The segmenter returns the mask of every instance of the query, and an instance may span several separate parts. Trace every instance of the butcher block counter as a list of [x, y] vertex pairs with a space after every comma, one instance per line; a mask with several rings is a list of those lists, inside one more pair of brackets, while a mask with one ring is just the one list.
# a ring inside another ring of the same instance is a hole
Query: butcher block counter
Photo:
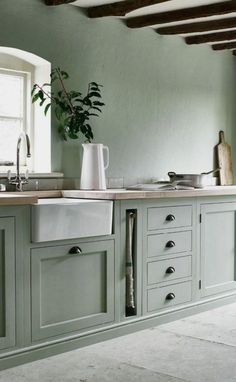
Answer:
[[123, 200], [146, 199], [173, 198], [182, 198], [216, 196], [230, 196], [236, 195], [236, 185], [231, 186], [215, 186], [207, 187], [202, 189], [182, 190], [148, 191], [117, 189], [109, 189], [102, 191], [80, 190], [62, 190], [34, 191], [12, 192], [4, 192], [0, 193], [0, 205], [21, 205], [37, 203], [38, 198], [58, 198], [62, 197], [71, 198], [92, 199], [109, 200]]
[[61, 191], [57, 190], [50, 190], [48, 191], [39, 191], [7, 192], [1, 192], [0, 195], [0, 206], [9, 205], [7, 206], [14, 205], [25, 205], [30, 204], [37, 203], [39, 197], [40, 198], [48, 198], [61, 197], [62, 195]]
[[78, 190], [68, 190], [62, 191], [63, 197], [94, 199], [115, 200], [147, 199], [170, 198], [183, 198], [194, 197], [219, 196], [236, 195], [236, 185], [231, 186], [214, 186], [206, 187], [202, 189], [181, 190], [149, 191], [132, 190], [120, 189], [109, 189], [102, 191]]

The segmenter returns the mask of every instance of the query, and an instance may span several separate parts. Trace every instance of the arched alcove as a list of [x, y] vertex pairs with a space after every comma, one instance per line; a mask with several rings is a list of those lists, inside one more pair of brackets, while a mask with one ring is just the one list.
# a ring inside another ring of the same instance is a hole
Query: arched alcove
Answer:
[[[51, 172], [51, 117], [50, 112], [45, 116], [42, 108], [38, 105], [31, 103], [31, 90], [34, 83], [42, 84], [50, 81], [51, 64], [46, 60], [34, 54], [15, 48], [0, 46], [0, 70], [4, 73], [21, 76], [19, 75], [25, 76], [24, 89], [23, 94], [25, 106], [25, 112], [23, 122], [23, 130], [29, 134], [32, 148], [32, 157], [28, 163], [27, 161], [27, 166], [31, 172], [40, 173], [47, 173]], [[1, 172], [7, 169], [2, 167], [0, 171]]]

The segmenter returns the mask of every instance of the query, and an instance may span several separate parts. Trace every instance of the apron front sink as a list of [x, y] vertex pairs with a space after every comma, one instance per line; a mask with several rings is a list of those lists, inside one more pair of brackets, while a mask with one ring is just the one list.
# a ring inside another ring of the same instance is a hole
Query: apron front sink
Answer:
[[37, 204], [31, 205], [31, 222], [32, 242], [40, 242], [78, 238], [97, 236], [108, 235], [112, 234], [112, 225], [113, 203], [112, 201], [95, 200], [85, 199], [55, 198], [50, 199], [39, 199]]

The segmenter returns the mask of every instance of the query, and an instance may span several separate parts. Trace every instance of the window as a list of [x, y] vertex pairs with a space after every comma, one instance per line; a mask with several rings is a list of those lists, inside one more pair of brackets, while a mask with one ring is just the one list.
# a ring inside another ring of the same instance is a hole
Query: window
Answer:
[[[0, 69], [0, 165], [4, 166], [5, 162], [12, 162], [16, 166], [16, 146], [18, 137], [21, 132], [28, 132], [28, 128], [27, 128], [30, 111], [30, 101], [27, 89], [28, 88], [27, 84], [30, 80], [30, 73], [19, 72]], [[20, 164], [26, 166], [25, 155], [21, 155], [24, 161]]]
[[[41, 83], [50, 82], [51, 64], [42, 58], [28, 52], [13, 48], [5, 47], [0, 47], [0, 176], [10, 170], [15, 173], [16, 159], [16, 152], [17, 140], [21, 132], [26, 132], [29, 136], [31, 144], [31, 159], [26, 159], [24, 142], [21, 146], [21, 157], [20, 162], [23, 171], [27, 167], [31, 173], [35, 173], [38, 175], [51, 173], [51, 121], [50, 110], [45, 118], [42, 107], [31, 103], [31, 90], [34, 83]], [[10, 162], [14, 164], [10, 166], [4, 166], [4, 162]]]

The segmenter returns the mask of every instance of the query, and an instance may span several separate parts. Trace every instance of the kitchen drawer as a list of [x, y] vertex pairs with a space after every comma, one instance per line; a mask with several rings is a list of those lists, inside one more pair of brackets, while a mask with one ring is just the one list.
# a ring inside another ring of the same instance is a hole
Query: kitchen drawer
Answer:
[[175, 280], [177, 279], [191, 276], [192, 272], [192, 263], [191, 256], [181, 257], [172, 259], [155, 261], [147, 263], [147, 284], [149, 285], [157, 283]]
[[176, 284], [166, 286], [148, 290], [147, 293], [147, 312], [152, 312], [156, 310], [166, 308], [191, 301], [191, 281], [187, 282]]
[[184, 252], [188, 252], [192, 250], [192, 231], [183, 231], [179, 232], [171, 232], [160, 234], [153, 235], [149, 235], [147, 241], [147, 256], [152, 257]]
[[148, 231], [152, 230], [165, 229], [181, 227], [187, 227], [192, 225], [192, 205], [186, 206], [178, 206], [158, 207], [148, 208], [147, 225]]

